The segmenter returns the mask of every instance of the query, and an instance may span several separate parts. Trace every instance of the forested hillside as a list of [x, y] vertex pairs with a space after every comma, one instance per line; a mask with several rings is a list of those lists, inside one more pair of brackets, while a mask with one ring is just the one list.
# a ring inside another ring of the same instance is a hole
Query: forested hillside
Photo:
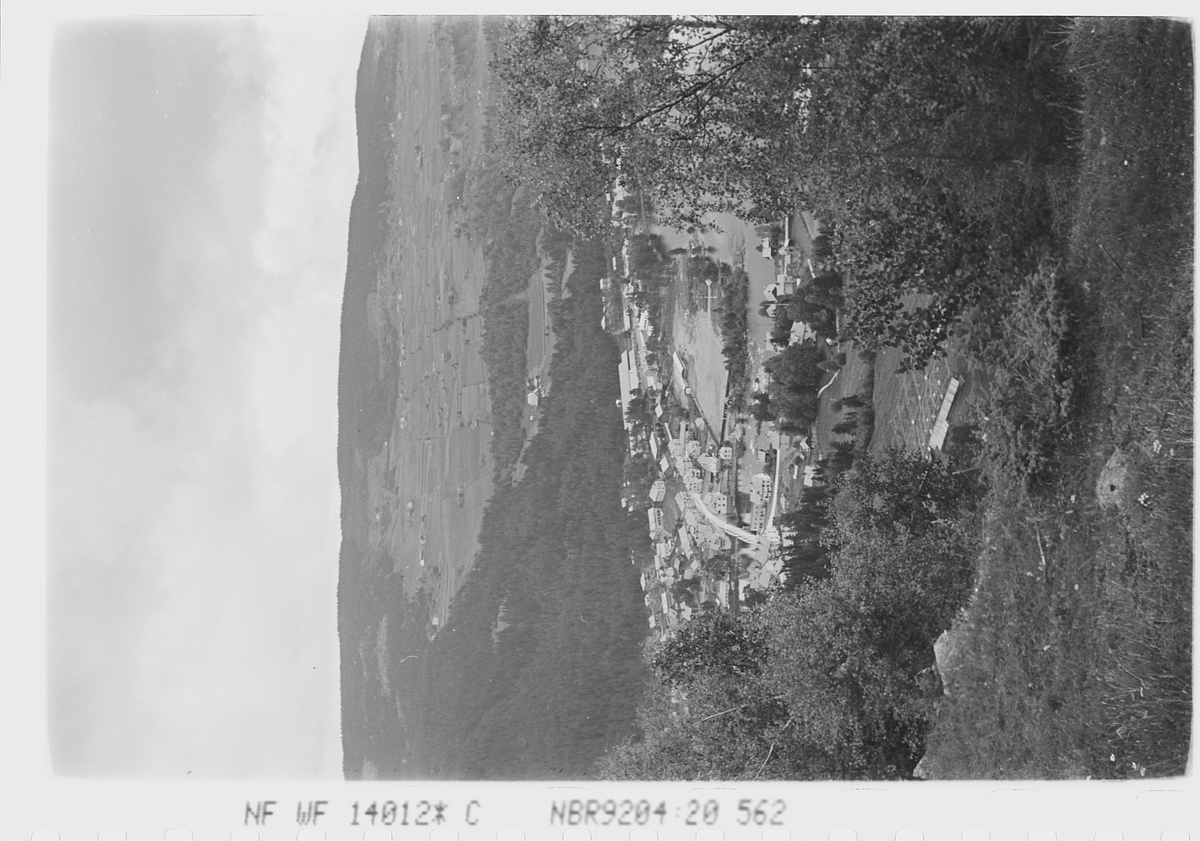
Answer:
[[544, 404], [540, 431], [525, 454], [529, 469], [521, 483], [498, 491], [483, 519], [480, 558], [452, 607], [449, 620], [421, 660], [413, 714], [420, 720], [414, 752], [415, 776], [446, 778], [574, 778], [590, 776], [595, 758], [630, 732], [643, 681], [641, 647], [647, 631], [636, 568], [629, 563], [631, 544], [645, 532], [619, 505], [625, 442], [617, 400], [617, 345], [599, 327], [602, 304], [597, 281], [607, 261], [601, 244], [591, 242], [576, 251], [577, 265], [555, 314], [559, 342], [550, 372], [556, 387]]
[[466, 202], [469, 209], [472, 232], [483, 244], [487, 268], [485, 289], [480, 305], [484, 320], [483, 357], [487, 365], [494, 432], [492, 448], [499, 485], [508, 481], [525, 442], [520, 420], [525, 407], [526, 347], [529, 324], [529, 303], [525, 294], [531, 277], [541, 264], [537, 241], [543, 218], [535, 208], [528, 192], [509, 183], [492, 155], [487, 155], [470, 174], [466, 186]]

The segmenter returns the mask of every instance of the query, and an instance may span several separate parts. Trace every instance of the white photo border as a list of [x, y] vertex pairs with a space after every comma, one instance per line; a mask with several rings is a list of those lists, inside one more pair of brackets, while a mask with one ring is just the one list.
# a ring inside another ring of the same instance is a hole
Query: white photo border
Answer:
[[[296, 822], [297, 809], [324, 802], [316, 827], [329, 839], [362, 839], [369, 825], [352, 823], [353, 803], [445, 803], [448, 819], [439, 826], [391, 825], [392, 838], [424, 838], [427, 831], [454, 829], [459, 839], [492, 839], [502, 830], [520, 830], [526, 838], [560, 838], [569, 830], [586, 829], [592, 838], [626, 838], [633, 830], [653, 829], [657, 838], [692, 838], [700, 830], [720, 829], [726, 838], [762, 838], [822, 841], [838, 830], [853, 830], [858, 839], [892, 839], [902, 830], [918, 830], [928, 839], [960, 839], [966, 830], [989, 830], [991, 839], [1027, 839], [1034, 830], [1051, 830], [1057, 839], [1092, 839], [1101, 830], [1119, 830], [1126, 839], [1183, 841], [1175, 832], [1200, 833], [1195, 777], [1112, 783], [1069, 782], [881, 783], [428, 783], [252, 780], [182, 783], [61, 778], [51, 775], [46, 733], [45, 598], [45, 323], [46, 103], [50, 32], [56, 18], [99, 13], [163, 13], [157, 3], [37, 5], [5, 2], [3, 13], [3, 71], [0, 75], [0, 164], [3, 168], [3, 247], [9, 300], [0, 337], [11, 398], [4, 427], [5, 463], [13, 466], [4, 485], [4, 531], [16, 539], [2, 568], [5, 712], [0, 753], [0, 838], [35, 838], [96, 839], [104, 830], [121, 830], [129, 841], [158, 841], [169, 830], [189, 830], [193, 839], [228, 838], [237, 830], [254, 829], [259, 839], [290, 838], [315, 825]], [[653, 812], [645, 824], [603, 827], [585, 820], [589, 801], [620, 803], [667, 804], [661, 818]], [[295, 12], [294, 3], [203, 3], [204, 13]], [[783, 826], [756, 824], [753, 810], [761, 803], [785, 803]], [[691, 802], [720, 804], [715, 823], [687, 823]], [[389, 3], [340, 3], [338, 13], [389, 11]], [[750, 802], [748, 825], [738, 824], [740, 801]], [[1159, 13], [1182, 15], [1190, 9], [1174, 3]], [[172, 5], [171, 12], [201, 10], [197, 3]], [[572, 803], [580, 803], [580, 823], [571, 824]], [[256, 820], [268, 802], [273, 816]]]

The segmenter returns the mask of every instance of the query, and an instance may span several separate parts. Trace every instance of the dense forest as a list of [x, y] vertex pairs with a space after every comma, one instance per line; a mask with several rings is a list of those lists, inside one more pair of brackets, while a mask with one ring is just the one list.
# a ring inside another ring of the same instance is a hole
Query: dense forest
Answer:
[[482, 354], [488, 370], [489, 395], [495, 436], [491, 442], [498, 483], [503, 484], [509, 479], [526, 439], [520, 422], [525, 406], [526, 348], [529, 325], [529, 304], [526, 292], [531, 277], [541, 266], [541, 258], [537, 243], [543, 221], [528, 192], [506, 180], [491, 151], [468, 174], [464, 199], [469, 211], [469, 224], [472, 234], [485, 245], [486, 279], [481, 305], [484, 327]]
[[419, 722], [408, 776], [447, 778], [577, 778], [592, 775], [594, 759], [631, 732], [633, 714], [643, 687], [642, 645], [648, 632], [636, 568], [630, 564], [630, 541], [641, 529], [619, 505], [625, 439], [617, 400], [617, 345], [599, 326], [602, 305], [597, 281], [608, 262], [602, 244], [593, 242], [574, 249], [575, 268], [553, 316], [560, 339], [550, 369], [556, 387], [545, 400], [539, 433], [524, 456], [529, 469], [520, 484], [499, 489], [482, 520], [480, 557], [451, 608], [450, 618], [416, 666], [415, 697], [406, 712]]

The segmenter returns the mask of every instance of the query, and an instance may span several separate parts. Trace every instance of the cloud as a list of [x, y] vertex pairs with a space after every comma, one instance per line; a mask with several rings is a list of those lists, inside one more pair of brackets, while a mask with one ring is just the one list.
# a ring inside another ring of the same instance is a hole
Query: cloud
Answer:
[[[356, 135], [353, 108], [332, 109], [331, 103], [353, 101], [356, 78], [336, 70], [346, 65], [346, 56], [359, 54], [364, 34], [363, 22], [333, 17], [315, 27], [306, 19], [273, 19], [260, 23], [264, 56], [272, 69], [264, 112], [264, 133], [268, 162], [264, 225], [256, 241], [256, 254], [263, 269], [274, 275], [290, 275], [312, 265], [314, 239], [297, 239], [297, 234], [329, 228], [331, 209], [342, 204], [357, 177]], [[314, 177], [321, 171], [338, 173], [336, 178]]]
[[353, 89], [365, 21], [265, 19], [229, 27], [221, 43], [227, 89], [218, 109], [216, 138], [196, 163], [204, 170], [201, 185], [171, 212], [158, 282], [170, 302], [168, 338], [146, 351], [154, 362], [135, 386], [116, 394], [82, 400], [59, 394], [52, 406], [51, 505], [60, 511], [51, 547], [51, 694], [56, 768], [62, 772], [146, 777], [341, 776], [336, 600], [338, 546], [336, 444], [338, 331], [350, 204], [357, 176]]

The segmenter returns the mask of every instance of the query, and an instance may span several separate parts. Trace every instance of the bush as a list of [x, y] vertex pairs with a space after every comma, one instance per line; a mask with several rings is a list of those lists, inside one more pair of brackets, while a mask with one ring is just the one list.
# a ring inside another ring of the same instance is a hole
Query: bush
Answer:
[[1018, 288], [994, 338], [979, 353], [993, 377], [984, 401], [980, 423], [985, 439], [985, 456], [991, 464], [1031, 490], [1049, 479], [1055, 465], [1056, 453], [1075, 395], [1074, 382], [1064, 350], [1072, 320], [1063, 296], [1063, 283], [1057, 262], [1046, 260]]
[[828, 513], [832, 519], [825, 545], [834, 547], [827, 579], [805, 579], [793, 595], [773, 599], [762, 614], [770, 634], [764, 675], [770, 687], [782, 696], [802, 737], [822, 746], [838, 761], [843, 777], [895, 778], [909, 775], [917, 763], [934, 709], [920, 676], [933, 662], [932, 645], [967, 599], [973, 577], [971, 559], [979, 544], [966, 477], [945, 465], [893, 450], [879, 460], [865, 460], [861, 471], [844, 476]]
[[856, 420], [848, 419], [837, 424], [832, 427], [832, 433], [839, 435], [854, 435], [858, 425]]

